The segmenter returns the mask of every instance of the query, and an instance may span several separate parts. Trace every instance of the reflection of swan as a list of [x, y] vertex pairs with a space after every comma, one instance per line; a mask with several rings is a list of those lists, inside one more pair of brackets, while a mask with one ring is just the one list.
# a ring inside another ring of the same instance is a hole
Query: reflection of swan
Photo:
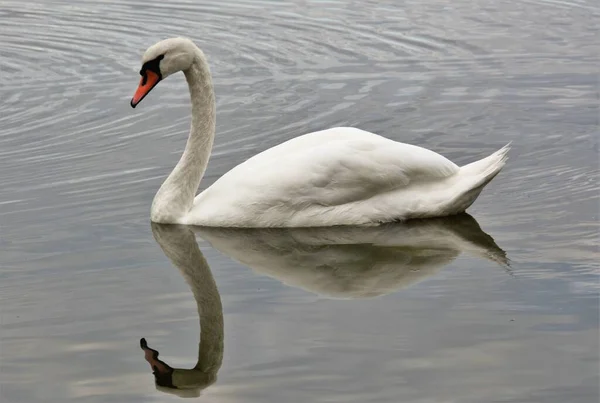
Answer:
[[207, 262], [199, 248], [192, 229], [222, 252], [262, 273], [276, 278], [287, 284], [325, 295], [348, 298], [370, 297], [389, 293], [434, 274], [464, 251], [492, 260], [502, 265], [508, 265], [507, 257], [490, 236], [483, 232], [475, 220], [468, 214], [372, 227], [299, 228], [293, 229], [231, 229], [152, 224], [153, 235], [165, 254], [180, 271], [190, 286], [198, 305], [201, 332], [197, 364], [191, 369], [173, 368], [160, 359], [157, 351], [149, 347], [144, 338], [139, 342], [152, 369], [158, 389], [184, 397], [198, 396], [201, 390], [214, 383], [222, 362], [224, 333], [222, 306], [218, 290]]
[[311, 133], [295, 138], [256, 155], [228, 172], [198, 196], [194, 197], [209, 160], [215, 132], [215, 103], [211, 77], [206, 57], [189, 39], [171, 38], [154, 44], [144, 53], [140, 84], [131, 102], [133, 108], [165, 77], [182, 70], [189, 85], [192, 107], [191, 131], [181, 159], [154, 197], [150, 218], [155, 222], [225, 227], [305, 227], [343, 225], [366, 225], [415, 218], [444, 216], [462, 212], [472, 204], [484, 187], [500, 172], [507, 158], [508, 146], [483, 159], [461, 167], [442, 156], [427, 149], [394, 141], [356, 128], [340, 127]]
[[286, 284], [299, 287], [323, 295], [347, 298], [369, 297], [386, 294], [409, 285], [435, 273], [451, 262], [463, 251], [491, 260], [508, 267], [508, 260], [504, 251], [497, 246], [492, 237], [483, 232], [474, 218], [466, 214], [450, 217], [411, 221], [401, 224], [392, 224], [374, 227], [346, 227], [279, 229], [232, 229], [195, 227], [194, 231], [223, 253], [263, 274], [274, 277]]
[[194, 368], [190, 369], [173, 368], [158, 358], [158, 352], [148, 347], [146, 340], [142, 339], [140, 343], [146, 358], [154, 372], [157, 389], [185, 397], [198, 396], [201, 390], [216, 382], [217, 373], [222, 363], [224, 334], [223, 315], [220, 296], [208, 264], [198, 246], [193, 233], [188, 227], [156, 224], [152, 223], [153, 235], [165, 254], [180, 271], [191, 288], [197, 303], [200, 322], [200, 339], [197, 362]]

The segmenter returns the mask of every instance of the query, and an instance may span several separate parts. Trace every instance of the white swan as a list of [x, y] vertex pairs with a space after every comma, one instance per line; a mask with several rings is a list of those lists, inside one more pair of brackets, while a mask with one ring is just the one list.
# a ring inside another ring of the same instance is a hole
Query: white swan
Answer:
[[369, 132], [349, 127], [338, 127], [311, 133], [290, 140], [258, 154], [229, 171], [208, 188], [195, 197], [210, 156], [215, 132], [215, 103], [211, 76], [205, 55], [190, 39], [172, 38], [157, 42], [143, 54], [142, 78], [130, 105], [134, 108], [161, 80], [178, 71], [183, 71], [189, 86], [192, 108], [191, 128], [185, 149], [177, 165], [159, 189], [152, 203], [151, 220], [160, 223], [172, 223], [222, 227], [304, 227], [346, 225], [368, 225], [409, 219], [452, 215], [465, 211], [475, 200], [485, 185], [498, 174], [507, 159], [508, 145], [484, 159], [460, 167], [437, 153], [420, 147], [393, 141]]

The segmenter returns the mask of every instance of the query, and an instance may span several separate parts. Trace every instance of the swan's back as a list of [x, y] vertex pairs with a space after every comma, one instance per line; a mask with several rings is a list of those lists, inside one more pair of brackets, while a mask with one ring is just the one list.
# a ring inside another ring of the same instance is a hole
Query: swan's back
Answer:
[[[458, 171], [458, 166], [443, 156], [425, 148], [391, 140], [380, 135], [356, 128], [348, 127], [336, 127], [306, 134], [292, 139], [257, 154], [225, 174], [223, 178], [237, 170], [246, 169], [261, 169], [267, 166], [281, 163], [295, 156], [299, 157], [297, 163], [305, 164], [310, 162], [333, 165], [334, 161], [326, 162], [319, 159], [322, 154], [337, 158], [341, 156], [360, 158], [366, 158], [373, 162], [372, 157], [381, 158], [381, 163], [391, 165], [403, 171], [421, 170], [428, 174], [447, 176]], [[319, 154], [311, 154], [312, 151]], [[383, 171], [388, 170], [384, 167]]]

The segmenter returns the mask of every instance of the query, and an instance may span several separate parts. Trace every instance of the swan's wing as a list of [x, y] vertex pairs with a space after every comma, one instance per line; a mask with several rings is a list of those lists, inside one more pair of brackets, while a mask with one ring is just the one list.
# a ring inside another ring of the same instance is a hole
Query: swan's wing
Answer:
[[412, 181], [424, 182], [447, 177], [457, 172], [458, 167], [446, 158], [432, 151], [419, 147], [393, 141], [366, 131], [350, 128], [338, 128], [309, 134], [289, 141], [256, 156], [235, 168], [223, 177], [233, 176], [234, 181], [245, 188], [272, 198], [294, 198], [303, 203], [314, 203], [322, 205], [339, 205], [368, 198], [378, 194], [408, 186]]
[[229, 171], [196, 198], [195, 205], [206, 213], [229, 215], [225, 207], [237, 210], [251, 206], [255, 209], [275, 210], [281, 207], [299, 211], [311, 206], [340, 206], [406, 187], [412, 184], [426, 183], [450, 176], [458, 171], [458, 166], [439, 154], [423, 148], [393, 141], [369, 132], [351, 128], [335, 128], [298, 137], [258, 154]]

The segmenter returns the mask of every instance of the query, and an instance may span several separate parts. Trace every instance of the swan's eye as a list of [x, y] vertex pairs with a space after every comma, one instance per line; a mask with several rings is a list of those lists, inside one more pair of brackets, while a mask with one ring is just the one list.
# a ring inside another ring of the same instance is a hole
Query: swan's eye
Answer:
[[160, 62], [163, 58], [164, 60], [164, 55], [161, 55], [151, 60], [144, 63], [140, 71], [140, 76], [145, 76], [148, 70], [160, 75]]

